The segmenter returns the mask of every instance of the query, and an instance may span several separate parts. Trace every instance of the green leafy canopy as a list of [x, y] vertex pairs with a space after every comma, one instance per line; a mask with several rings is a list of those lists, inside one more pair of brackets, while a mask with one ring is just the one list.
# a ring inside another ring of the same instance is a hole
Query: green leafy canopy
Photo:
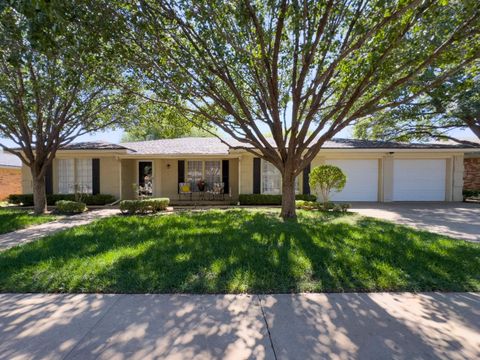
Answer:
[[319, 191], [322, 196], [324, 202], [328, 202], [329, 195], [331, 191], [335, 191], [340, 192], [344, 187], [347, 181], [347, 177], [339, 167], [331, 165], [323, 165], [313, 168], [309, 175], [309, 184], [312, 189]]

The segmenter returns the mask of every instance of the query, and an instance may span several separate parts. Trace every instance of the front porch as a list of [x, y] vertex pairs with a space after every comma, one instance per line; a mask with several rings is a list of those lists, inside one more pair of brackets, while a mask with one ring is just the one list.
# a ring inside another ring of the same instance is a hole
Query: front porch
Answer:
[[183, 159], [177, 158], [124, 158], [120, 159], [120, 177], [121, 199], [134, 199], [140, 196], [147, 197], [169, 197], [171, 204], [179, 205], [229, 205], [238, 201], [239, 187], [239, 158], [227, 158], [199, 157]]

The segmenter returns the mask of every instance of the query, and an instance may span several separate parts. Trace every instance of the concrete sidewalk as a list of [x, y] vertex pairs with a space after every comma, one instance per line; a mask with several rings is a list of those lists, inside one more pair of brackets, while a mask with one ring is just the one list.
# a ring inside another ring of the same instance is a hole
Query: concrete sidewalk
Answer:
[[0, 251], [5, 250], [11, 247], [36, 240], [48, 235], [77, 226], [88, 224], [97, 219], [121, 213], [118, 209], [102, 209], [100, 210], [95, 210], [76, 215], [64, 217], [59, 220], [54, 221], [38, 225], [4, 234], [0, 235]]
[[0, 359], [151, 359], [155, 358], [180, 359], [190, 358], [205, 359], [398, 359], [472, 359], [480, 357], [480, 293], [426, 293], [422, 294], [400, 293], [353, 294], [250, 295], [106, 295], [0, 294]]

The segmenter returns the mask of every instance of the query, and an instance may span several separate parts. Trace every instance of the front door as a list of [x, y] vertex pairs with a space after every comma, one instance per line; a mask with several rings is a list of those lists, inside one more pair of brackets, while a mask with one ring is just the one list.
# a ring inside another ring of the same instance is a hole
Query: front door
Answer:
[[138, 161], [138, 174], [139, 196], [153, 196], [153, 165], [152, 161]]

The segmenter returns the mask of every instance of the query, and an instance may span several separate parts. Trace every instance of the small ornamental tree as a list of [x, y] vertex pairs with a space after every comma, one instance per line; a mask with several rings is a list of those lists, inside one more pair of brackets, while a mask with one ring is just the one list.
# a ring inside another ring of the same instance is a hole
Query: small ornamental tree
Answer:
[[320, 194], [322, 198], [324, 204], [329, 203], [329, 196], [332, 190], [339, 192], [344, 188], [347, 179], [346, 176], [340, 168], [336, 166], [330, 165], [322, 165], [314, 168], [311, 172], [309, 176], [309, 183], [311, 188], [317, 190]]

